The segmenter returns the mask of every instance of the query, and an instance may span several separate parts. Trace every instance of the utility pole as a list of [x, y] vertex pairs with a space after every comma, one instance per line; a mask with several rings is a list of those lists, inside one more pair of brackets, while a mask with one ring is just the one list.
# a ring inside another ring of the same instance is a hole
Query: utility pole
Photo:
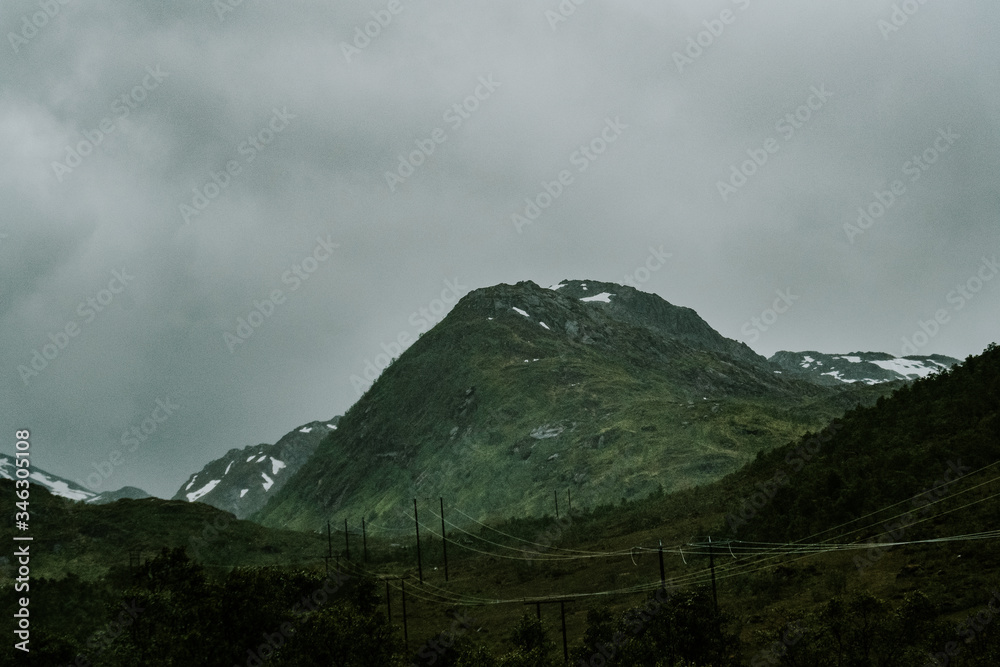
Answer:
[[325, 571], [325, 575], [328, 579], [329, 575], [329, 561], [332, 556], [332, 544], [331, 527], [329, 519], [327, 522], [328, 544], [328, 554], [324, 557]]
[[346, 556], [346, 560], [350, 560], [349, 538], [348, 535], [348, 523], [345, 517], [344, 524], [345, 542]]
[[659, 542], [659, 563], [660, 569], [661, 589], [665, 590], [665, 572], [664, 565], [663, 552], [662, 539]]
[[565, 615], [565, 603], [574, 601], [572, 600], [563, 599], [559, 600], [545, 600], [541, 601], [537, 600], [533, 602], [524, 602], [525, 605], [532, 604], [536, 605], [536, 616], [540, 621], [541, 617], [540, 610], [542, 604], [554, 604], [558, 602], [560, 605], [562, 629], [564, 656], [564, 660], [568, 663], [569, 658], [568, 653], [568, 645]]
[[387, 579], [385, 583], [386, 589], [386, 593], [387, 615], [387, 619], [391, 627], [391, 601], [389, 585], [389, 581]]
[[420, 584], [423, 585], [422, 572], [422, 563], [420, 542], [419, 533], [419, 524], [417, 510], [417, 503], [416, 498], [413, 499], [414, 509], [414, 514], [416, 534], [416, 547], [418, 563], [418, 571]]
[[564, 651], [564, 662], [568, 663], [569, 659], [568, 654], [567, 633], [566, 626], [565, 605], [565, 601], [560, 601], [563, 645]]
[[364, 563], [367, 564], [368, 560], [367, 546], [366, 533], [366, 526], [364, 517], [362, 518], [363, 540], [363, 553]]
[[557, 520], [559, 518], [558, 501], [558, 494], [557, 490], [554, 490], [555, 508], [555, 514]]
[[406, 604], [405, 583], [405, 579], [401, 579], [402, 597], [403, 622], [404, 634], [404, 642], [408, 650], [408, 640], [407, 619]]
[[445, 523], [443, 507], [443, 497], [439, 497], [440, 503], [441, 528], [442, 534], [445, 579], [447, 583], [449, 578], [447, 552], [447, 543], [445, 529]]
[[709, 548], [710, 564], [712, 580], [712, 590], [715, 612], [717, 619], [719, 613], [718, 606], [716, 582], [714, 560], [714, 552], [710, 535], [709, 538]]

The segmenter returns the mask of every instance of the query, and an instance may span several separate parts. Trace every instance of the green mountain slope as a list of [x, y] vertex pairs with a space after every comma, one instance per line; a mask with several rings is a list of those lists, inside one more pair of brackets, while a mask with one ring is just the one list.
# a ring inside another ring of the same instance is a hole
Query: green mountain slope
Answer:
[[[462, 299], [448, 316], [401, 355], [350, 410], [302, 469], [252, 518], [270, 526], [316, 530], [329, 518], [398, 523], [411, 497], [441, 497], [482, 517], [550, 513], [554, 490], [569, 491], [580, 506], [640, 497], [660, 488], [669, 491], [717, 480], [764, 452], [820, 425], [861, 401], [872, 402], [891, 387], [826, 387], [776, 374], [774, 366], [739, 343], [721, 337], [695, 313], [629, 287], [573, 280], [559, 289], [543, 289], [530, 282], [476, 290]], [[613, 292], [613, 296], [592, 300], [579, 294]]]
[[[873, 407], [860, 407], [847, 413], [823, 439], [808, 438], [763, 454], [739, 475], [768, 485], [768, 502], [758, 509], [742, 504], [730, 514], [730, 530], [742, 539], [779, 540], [798, 539], [897, 503], [901, 503], [881, 519], [909, 513], [908, 521], [927, 517], [930, 504], [949, 496], [960, 477], [1000, 460], [1000, 349], [992, 344], [982, 355], [970, 357], [960, 365], [900, 388], [889, 398], [879, 399]], [[991, 528], [993, 521], [982, 515], [983, 506], [949, 519], [955, 531]], [[909, 539], [926, 532], [928, 525], [901, 526]], [[762, 491], [758, 488], [746, 489], [746, 499]], [[857, 534], [851, 538], [868, 538], [871, 534]], [[996, 469], [987, 476], [1000, 475]]]

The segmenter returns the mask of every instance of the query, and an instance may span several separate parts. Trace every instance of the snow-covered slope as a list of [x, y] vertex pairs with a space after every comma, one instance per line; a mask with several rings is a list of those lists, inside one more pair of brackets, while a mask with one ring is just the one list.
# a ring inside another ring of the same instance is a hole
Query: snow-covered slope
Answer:
[[[123, 487], [115, 491], [96, 493], [85, 488], [76, 483], [46, 472], [34, 466], [30, 466], [29, 482], [42, 486], [55, 496], [77, 501], [82, 501], [92, 504], [102, 504], [109, 503], [122, 498], [143, 498], [150, 497], [148, 493], [135, 487]], [[0, 453], [0, 478], [7, 479], [16, 479], [16, 465], [14, 457]]]
[[[29, 482], [33, 484], [41, 485], [54, 495], [76, 501], [90, 501], [99, 495], [82, 487], [75, 483], [43, 471], [34, 466], [30, 466]], [[15, 473], [16, 465], [14, 457], [0, 453], [0, 478], [9, 479], [16, 479]]]
[[338, 417], [328, 421], [308, 423], [295, 429], [281, 438], [276, 444], [263, 444], [228, 451], [224, 456], [209, 463], [199, 472], [191, 476], [174, 496], [173, 500], [199, 501], [233, 513], [239, 518], [246, 518], [262, 507], [267, 501], [306, 461], [324, 437], [337, 428]]
[[805, 377], [824, 384], [852, 383], [857, 382], [872, 384], [902, 380], [913, 380], [927, 376], [960, 363], [957, 359], [940, 355], [896, 357], [890, 354], [874, 352], [856, 352], [849, 354], [826, 354], [813, 351], [798, 352], [780, 351], [768, 360], [782, 368], [781, 373], [798, 377]]

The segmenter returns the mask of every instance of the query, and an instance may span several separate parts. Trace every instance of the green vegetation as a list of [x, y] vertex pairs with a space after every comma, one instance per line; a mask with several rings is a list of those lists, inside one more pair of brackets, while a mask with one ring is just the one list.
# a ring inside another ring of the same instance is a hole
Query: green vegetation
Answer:
[[[770, 450], [824, 424], [859, 403], [870, 404], [893, 389], [887, 386], [821, 387], [803, 380], [786, 380], [765, 363], [734, 358], [607, 315], [598, 304], [585, 304], [552, 291], [525, 284], [483, 289], [464, 298], [445, 320], [424, 335], [393, 363], [340, 421], [338, 430], [322, 441], [312, 459], [252, 518], [268, 526], [318, 530], [328, 518], [405, 526], [399, 514], [414, 496], [442, 496], [481, 519], [498, 519], [512, 514], [542, 516], [550, 510], [553, 489], [570, 488], [581, 507], [641, 498], [660, 488], [669, 492], [716, 481]], [[657, 300], [661, 307], [678, 311], [677, 316], [695, 320], [712, 335], [706, 346], [721, 338], [690, 311]], [[511, 305], [527, 307], [534, 315], [531, 320], [513, 311]], [[547, 321], [548, 330], [532, 319]]]
[[[568, 517], [516, 515], [481, 526], [449, 512], [449, 582], [443, 579], [441, 546], [433, 529], [421, 528], [424, 582], [418, 582], [414, 555], [391, 541], [413, 543], [406, 534], [369, 535], [370, 562], [361, 569], [358, 554], [331, 567], [347, 576], [322, 575], [325, 536], [264, 528], [203, 505], [154, 500], [123, 500], [97, 507], [63, 501], [32, 488], [33, 550], [31, 592], [33, 662], [69, 665], [81, 651], [93, 665], [245, 665], [267, 652], [263, 665], [404, 665], [537, 667], [562, 664], [560, 604], [543, 604], [536, 619], [532, 600], [564, 600], [571, 664], [678, 667], [785, 666], [851, 667], [983, 666], [1000, 664], [1000, 558], [993, 531], [1000, 508], [1000, 350], [993, 346], [950, 372], [911, 384], [868, 407], [849, 409], [819, 436], [810, 433], [760, 455], [749, 465], [712, 484], [587, 505], [575, 504]], [[140, 565], [128, 566], [128, 548], [137, 543], [197, 550], [196, 561], [171, 547]], [[403, 642], [399, 577], [406, 579], [409, 643]], [[716, 604], [705, 536], [713, 536]], [[665, 586], [661, 593], [658, 544], [663, 541]], [[864, 542], [859, 550], [824, 548], [820, 543], [850, 544]], [[5, 665], [15, 659], [9, 642], [0, 653]], [[14, 484], [0, 481], [0, 494], [11, 499]], [[6, 595], [2, 611], [9, 619], [14, 595]], [[326, 589], [326, 600], [302, 603]], [[804, 551], [790, 540], [816, 547]], [[0, 531], [10, 543], [10, 527]]]

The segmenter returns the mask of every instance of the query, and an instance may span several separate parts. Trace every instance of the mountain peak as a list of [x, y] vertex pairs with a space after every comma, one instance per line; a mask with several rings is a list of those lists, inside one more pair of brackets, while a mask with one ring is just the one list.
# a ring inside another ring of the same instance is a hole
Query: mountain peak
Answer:
[[[765, 364], [767, 360], [743, 343], [722, 336], [690, 308], [672, 304], [656, 294], [641, 291], [633, 287], [595, 280], [564, 280], [545, 289], [530, 280], [511, 285], [503, 284], [476, 290], [464, 298], [465, 306], [493, 313], [512, 312], [533, 321], [550, 331], [560, 330], [573, 337], [586, 328], [581, 326], [590, 320], [606, 322], [607, 318], [630, 326], [641, 327], [663, 338], [679, 341], [691, 347], [725, 355], [738, 360], [755, 364]], [[584, 342], [599, 342], [599, 337], [585, 332], [580, 338]]]

